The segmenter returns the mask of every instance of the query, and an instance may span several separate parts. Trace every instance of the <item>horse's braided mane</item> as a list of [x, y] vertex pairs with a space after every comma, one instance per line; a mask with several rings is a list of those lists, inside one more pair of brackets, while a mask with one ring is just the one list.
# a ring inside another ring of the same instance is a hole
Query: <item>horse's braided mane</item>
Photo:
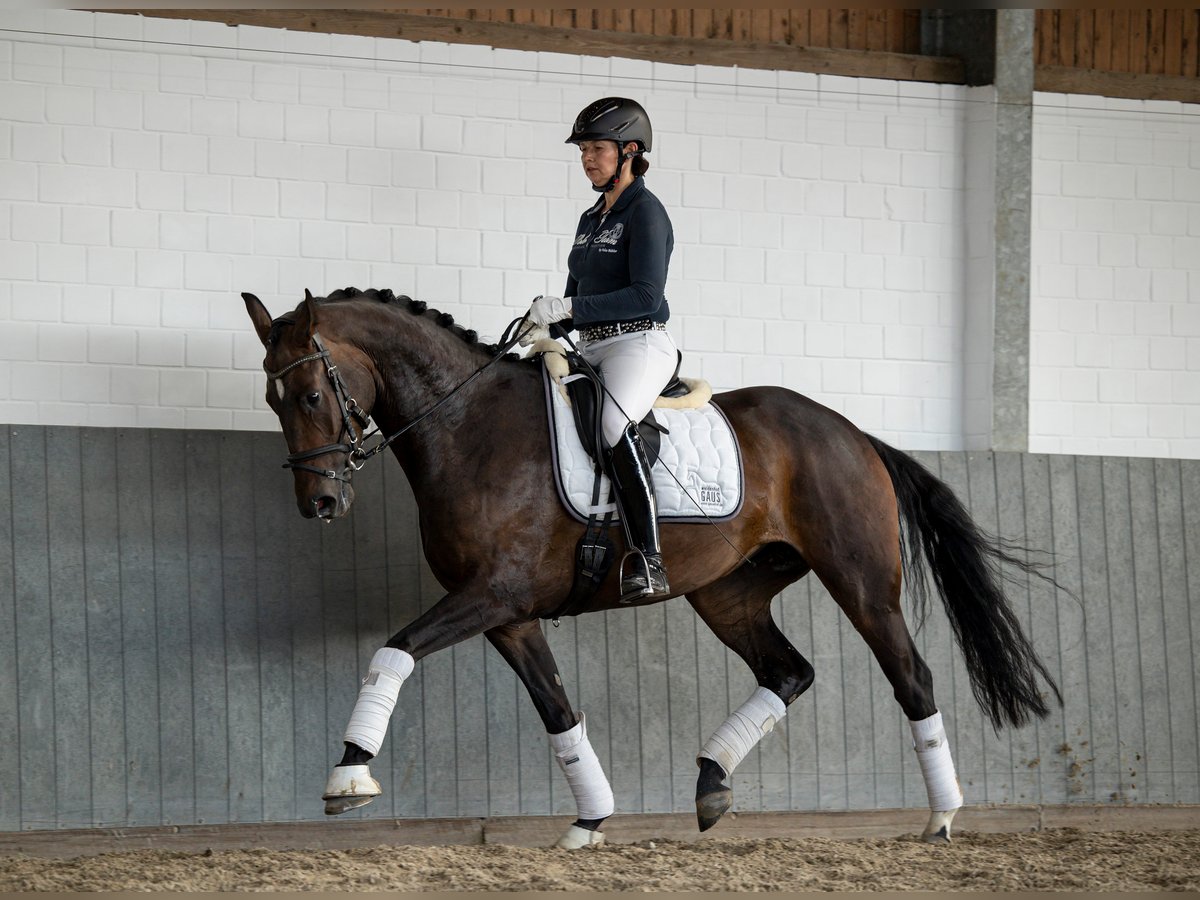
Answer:
[[[456, 323], [452, 315], [429, 308], [424, 301], [415, 300], [405, 294], [397, 295], [390, 289], [379, 289], [371, 288], [363, 290], [353, 287], [346, 287], [332, 292], [323, 299], [327, 302], [364, 298], [376, 300], [382, 303], [404, 305], [411, 313], [429, 318], [461, 339], [469, 345], [476, 346], [490, 355], [495, 355], [499, 350], [499, 344], [481, 344], [476, 331], [464, 328]], [[506, 359], [521, 359], [516, 353], [507, 353]]]

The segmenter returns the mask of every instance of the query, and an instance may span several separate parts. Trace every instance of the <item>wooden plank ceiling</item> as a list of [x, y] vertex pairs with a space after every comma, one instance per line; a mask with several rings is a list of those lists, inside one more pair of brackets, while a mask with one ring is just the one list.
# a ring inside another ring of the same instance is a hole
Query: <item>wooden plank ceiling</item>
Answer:
[[1099, 94], [1107, 96], [1200, 102], [1200, 9], [1137, 9], [1045, 9], [1037, 10], [1035, 48], [1036, 86], [1039, 90]]
[[257, 10], [217, 9], [122, 9], [117, 12], [319, 32], [486, 45], [512, 49], [549, 51], [606, 57], [617, 56], [680, 64], [701, 64], [933, 82], [962, 83], [964, 69], [960, 60], [919, 55], [920, 19], [917, 10], [453, 10], [305, 9]]
[[[111, 10], [119, 12], [321, 32], [485, 45], [513, 49], [640, 59], [687, 65], [701, 64], [944, 83], [964, 82], [962, 60], [921, 55], [921, 11], [916, 9], [589, 9], [285, 9]], [[1036, 11], [1035, 56], [1037, 90], [1137, 98], [1200, 101], [1200, 9], [1123, 9], [1101, 10], [1043, 9]]]

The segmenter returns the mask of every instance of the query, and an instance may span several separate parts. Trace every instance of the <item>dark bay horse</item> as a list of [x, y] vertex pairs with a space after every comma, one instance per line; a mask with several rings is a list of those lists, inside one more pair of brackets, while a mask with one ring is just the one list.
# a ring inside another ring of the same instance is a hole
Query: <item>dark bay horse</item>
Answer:
[[[540, 365], [510, 355], [487, 366], [497, 348], [482, 346], [448, 316], [387, 291], [345, 289], [320, 299], [311, 296], [274, 321], [257, 296], [242, 294], [264, 350], [268, 401], [283, 426], [300, 514], [329, 521], [347, 514], [353, 500], [351, 473], [363, 456], [362, 431], [368, 414], [387, 436], [413, 425], [390, 444], [415, 493], [425, 557], [447, 594], [391, 638], [373, 660], [347, 728], [344, 756], [334, 769], [324, 796], [331, 815], [366, 804], [382, 791], [369, 772], [403, 682], [420, 658], [482, 633], [515, 671], [532, 697], [580, 811], [559, 845], [572, 848], [602, 841], [599, 825], [613, 810], [610, 787], [563, 687], [539, 622], [560, 608], [572, 583], [574, 550], [581, 528], [561, 506], [552, 479]], [[961, 648], [976, 699], [996, 728], [1048, 714], [1037, 678], [1059, 691], [1027, 640], [1002, 591], [1001, 562], [1034, 568], [978, 529], [952, 491], [912, 458], [861, 431], [837, 413], [793, 391], [757, 386], [714, 396], [738, 435], [745, 472], [743, 508], [721, 528], [665, 523], [662, 538], [672, 589], [687, 600], [714, 634], [745, 661], [760, 686], [700, 750], [696, 801], [699, 826], [705, 831], [730, 807], [732, 769], [813, 682], [814, 670], [771, 620], [771, 598], [812, 570], [871, 649], [910, 722], [932, 809], [925, 839], [945, 842], [962, 798], [927, 666], [916, 650], [900, 606], [902, 576], [923, 611], [927, 568]], [[615, 568], [582, 613], [620, 607]], [[460, 392], [453, 389], [477, 372], [476, 380]]]

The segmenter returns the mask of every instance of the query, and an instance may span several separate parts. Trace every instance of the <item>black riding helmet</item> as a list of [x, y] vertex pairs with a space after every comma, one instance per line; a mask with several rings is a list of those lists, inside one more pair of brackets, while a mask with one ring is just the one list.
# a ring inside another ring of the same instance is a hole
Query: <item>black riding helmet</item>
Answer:
[[[583, 109], [576, 118], [570, 135], [565, 142], [577, 144], [582, 141], [601, 140], [615, 140], [621, 158], [613, 178], [607, 186], [592, 188], [597, 191], [605, 193], [612, 190], [619, 180], [622, 168], [627, 160], [651, 150], [652, 140], [652, 128], [648, 114], [640, 104], [630, 99], [617, 97], [606, 97], [593, 102]], [[625, 144], [637, 141], [641, 150], [626, 153]]]

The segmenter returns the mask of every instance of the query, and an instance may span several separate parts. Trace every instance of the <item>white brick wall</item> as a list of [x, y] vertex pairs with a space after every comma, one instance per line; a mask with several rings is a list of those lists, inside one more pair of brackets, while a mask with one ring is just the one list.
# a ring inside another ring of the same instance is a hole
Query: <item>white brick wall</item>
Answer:
[[1200, 105], [1037, 94], [1035, 107], [1031, 367], [1031, 447], [1032, 451], [1195, 458], [1200, 456]]
[[277, 313], [296, 304], [306, 287], [319, 294], [346, 285], [389, 287], [425, 299], [493, 340], [536, 293], [562, 291], [567, 244], [579, 212], [594, 199], [563, 136], [575, 111], [599, 95], [626, 92], [646, 104], [657, 126], [649, 183], [669, 207], [678, 233], [668, 291], [687, 372], [706, 376], [718, 390], [754, 383], [784, 383], [848, 414], [865, 428], [912, 449], [956, 447], [963, 444], [961, 247], [963, 177], [959, 148], [965, 93], [960, 88], [571, 56], [276, 31], [82, 12], [0, 11], [0, 422], [267, 429], [278, 427], [262, 400], [261, 357], [237, 293], [253, 290]]
[[[671, 210], [677, 238], [668, 291], [687, 372], [708, 377], [717, 389], [780, 382], [840, 410], [866, 429], [907, 448], [959, 448], [987, 438], [990, 322], [971, 304], [991, 283], [987, 167], [979, 157], [993, 102], [990, 90], [727, 69], [278, 31], [59, 10], [0, 11], [0, 421], [248, 429], [277, 428], [262, 399], [261, 357], [237, 293], [253, 290], [277, 313], [294, 305], [305, 288], [384, 286], [422, 298], [493, 339], [535, 294], [562, 290], [567, 238], [581, 209], [594, 200], [562, 135], [576, 110], [603, 93], [626, 93], [646, 103], [657, 125], [650, 184]], [[1031, 430], [1034, 450], [1200, 456], [1200, 147], [1194, 106], [1106, 101], [1039, 95], [1036, 115]]]

